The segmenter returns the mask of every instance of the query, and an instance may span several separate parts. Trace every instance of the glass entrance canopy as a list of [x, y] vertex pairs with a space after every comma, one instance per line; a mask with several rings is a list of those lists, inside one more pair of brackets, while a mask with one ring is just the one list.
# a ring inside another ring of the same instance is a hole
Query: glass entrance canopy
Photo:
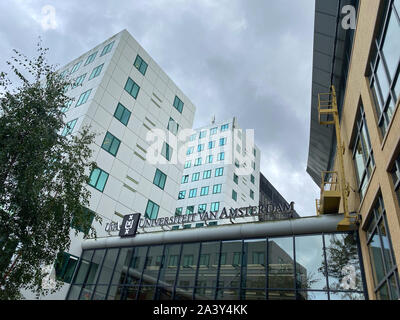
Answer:
[[[204, 300], [278, 300], [286, 299], [309, 300], [355, 300], [366, 299], [357, 231], [343, 233], [333, 232], [307, 233], [304, 229], [301, 234], [292, 234], [272, 236], [272, 225], [280, 222], [265, 222], [254, 224], [246, 224], [245, 228], [250, 228], [254, 225], [265, 225], [265, 236], [247, 237], [243, 231], [237, 239], [215, 239], [210, 233], [222, 234], [222, 228], [233, 228], [234, 226], [207, 227], [210, 240], [205, 239], [190, 241], [189, 232], [196, 233], [195, 229], [189, 230], [169, 231], [177, 233], [174, 241], [152, 243], [150, 235], [146, 234], [148, 241], [134, 239], [142, 245], [117, 245], [118, 241], [104, 243], [104, 247], [85, 245], [67, 299], [72, 300]], [[323, 219], [323, 217], [307, 218], [312, 225], [314, 219]]]

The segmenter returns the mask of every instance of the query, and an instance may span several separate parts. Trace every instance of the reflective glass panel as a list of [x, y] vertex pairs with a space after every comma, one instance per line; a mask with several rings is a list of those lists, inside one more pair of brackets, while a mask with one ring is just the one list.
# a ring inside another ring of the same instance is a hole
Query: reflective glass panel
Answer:
[[239, 289], [237, 288], [231, 289], [233, 288], [224, 288], [226, 289], [221, 288], [217, 290], [217, 300], [238, 300], [240, 299], [239, 294]]
[[330, 292], [330, 300], [365, 300], [364, 294], [360, 293], [352, 292]]
[[292, 236], [287, 238], [272, 238], [268, 240], [268, 288], [294, 288], [294, 271], [293, 248], [293, 240]]
[[241, 300], [265, 300], [266, 298], [266, 294], [265, 290], [254, 290], [246, 289], [241, 291]]
[[99, 277], [98, 284], [106, 284], [108, 285], [110, 281], [113, 274], [114, 266], [116, 262], [119, 250], [119, 248], [115, 248], [111, 249], [108, 249], [104, 260], [101, 272]]
[[257, 288], [264, 289], [266, 284], [266, 239], [261, 239], [259, 240], [245, 240], [243, 249], [244, 253], [242, 284], [242, 288]]
[[215, 288], [203, 288], [199, 287], [201, 288], [195, 288], [195, 300], [214, 300], [215, 298]]
[[299, 291], [297, 295], [297, 300], [328, 300], [328, 296], [327, 292], [321, 291]]
[[132, 259], [130, 262], [130, 266], [128, 270], [126, 282], [126, 285], [139, 285], [144, 265], [147, 251], [147, 247], [135, 247], [134, 250]]
[[397, 68], [400, 57], [400, 43], [399, 39], [400, 31], [400, 25], [393, 11], [392, 11], [387, 30], [382, 50], [386, 61], [391, 78], [392, 81], [396, 73]]
[[205, 242], [207, 243], [202, 243], [200, 255], [200, 260], [198, 274], [198, 278], [197, 287], [212, 287], [214, 282], [216, 281], [220, 250], [220, 242]]
[[219, 285], [223, 287], [232, 287], [239, 288], [240, 284], [241, 271], [242, 257], [242, 241], [241, 240], [237, 241], [224, 241], [222, 244], [221, 254], [226, 256], [225, 262], [221, 260], [220, 271], [219, 279], [220, 283]]
[[84, 283], [86, 276], [90, 266], [90, 261], [92, 257], [94, 250], [85, 250], [82, 255], [81, 260], [78, 271], [76, 272], [74, 281], [72, 282], [80, 284]]
[[117, 285], [117, 284], [121, 285], [124, 284], [128, 268], [132, 258], [133, 250], [132, 248], [121, 248], [119, 255], [118, 260], [116, 264], [114, 273], [112, 279], [112, 285]]
[[178, 267], [179, 258], [181, 249], [181, 244], [177, 245], [166, 245], [164, 255], [164, 262], [161, 269], [160, 274], [158, 286], [160, 287], [169, 288], [168, 290], [171, 291], [171, 287], [173, 287], [175, 283]]
[[198, 260], [199, 256], [200, 244], [198, 243], [190, 243], [188, 244], [184, 244], [182, 248], [182, 252], [180, 261], [177, 286], [181, 288], [184, 287], [194, 287], [195, 283], [195, 279]]
[[153, 300], [155, 292], [156, 287], [154, 286], [144, 286], [146, 287], [141, 286], [140, 289], [138, 297], [138, 300]]
[[382, 280], [385, 274], [385, 272], [382, 257], [381, 245], [378, 233], [375, 231], [370, 242], [368, 246], [369, 250], [373, 273], [375, 284], [376, 285]]
[[296, 298], [295, 291], [287, 291], [273, 290], [269, 290], [268, 293], [268, 300], [296, 300]]
[[163, 251], [163, 246], [151, 246], [148, 253], [146, 258], [146, 262], [144, 268], [142, 281], [142, 285], [156, 285], [160, 268], [162, 263], [163, 255], [162, 257]]

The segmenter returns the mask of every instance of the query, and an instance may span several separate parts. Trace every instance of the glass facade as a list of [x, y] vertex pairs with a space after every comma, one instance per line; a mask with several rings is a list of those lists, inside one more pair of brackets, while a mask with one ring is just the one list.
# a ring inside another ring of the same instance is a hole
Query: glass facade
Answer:
[[213, 241], [187, 243], [157, 244], [145, 246], [84, 250], [67, 297], [70, 300], [102, 299], [115, 300], [234, 300], [274, 300], [278, 299], [301, 300], [356, 300], [365, 299], [365, 290], [360, 263], [357, 233], [333, 233], [313, 235]]

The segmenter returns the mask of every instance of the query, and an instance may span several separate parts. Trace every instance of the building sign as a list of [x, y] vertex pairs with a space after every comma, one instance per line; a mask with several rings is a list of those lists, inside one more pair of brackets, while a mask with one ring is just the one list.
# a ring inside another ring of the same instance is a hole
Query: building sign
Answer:
[[136, 234], [137, 229], [139, 222], [141, 214], [139, 213], [134, 213], [136, 214], [132, 214], [124, 216], [122, 223], [119, 229], [119, 236], [122, 237], [134, 237]]
[[[284, 220], [293, 218], [294, 208], [294, 201], [289, 204], [285, 205], [280, 204], [276, 205], [272, 203], [265, 206], [262, 205], [228, 209], [224, 207], [221, 212], [204, 212], [153, 219], [144, 218], [140, 219], [140, 214], [125, 215], [121, 225], [116, 222], [107, 223], [104, 230], [108, 232], [119, 231], [119, 236], [123, 237], [134, 236], [138, 227], [144, 229], [149, 228], [185, 224], [197, 222], [204, 222], [220, 220], [230, 220], [231, 223], [235, 223], [235, 220], [248, 217], [259, 217], [260, 222], [265, 221]], [[130, 220], [130, 216], [136, 216], [137, 217]]]

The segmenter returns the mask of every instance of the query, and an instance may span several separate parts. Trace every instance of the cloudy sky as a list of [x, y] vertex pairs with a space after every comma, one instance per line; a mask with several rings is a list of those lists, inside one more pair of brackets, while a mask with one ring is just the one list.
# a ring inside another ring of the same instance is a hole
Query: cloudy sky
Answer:
[[38, 36], [42, 37], [44, 46], [50, 48], [49, 59], [50, 63], [62, 66], [123, 29], [128, 30], [197, 107], [194, 128], [208, 124], [215, 113], [217, 122], [236, 116], [242, 129], [254, 129], [256, 143], [261, 150], [261, 170], [267, 178], [288, 201], [294, 201], [296, 209], [301, 216], [315, 215], [315, 199], [319, 197], [319, 190], [306, 172], [309, 138], [314, 7], [314, 0], [89, 0], [0, 0], [0, 71], [7, 71], [5, 61], [13, 55], [12, 48], [18, 49], [29, 56], [33, 56]]

